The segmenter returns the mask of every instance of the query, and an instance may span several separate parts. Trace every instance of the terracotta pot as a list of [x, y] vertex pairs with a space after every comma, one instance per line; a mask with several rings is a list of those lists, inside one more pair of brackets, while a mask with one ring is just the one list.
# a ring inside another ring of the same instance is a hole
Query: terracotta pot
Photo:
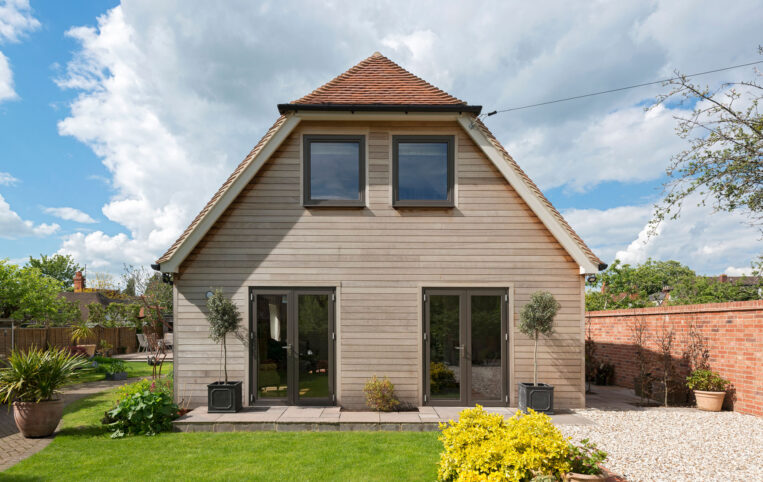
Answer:
[[607, 478], [606, 474], [590, 475], [574, 473], [568, 473], [564, 475], [564, 482], [582, 482], [601, 481], [605, 481]]
[[87, 344], [83, 345], [78, 345], [76, 346], [80, 347], [85, 350], [88, 357], [89, 358], [94, 356], [96, 348], [96, 344]]
[[706, 391], [694, 390], [694, 393], [698, 409], [706, 411], [710, 411], [717, 412], [721, 411], [726, 392], [725, 391], [721, 392]]
[[62, 417], [64, 405], [63, 399], [47, 401], [37, 403], [33, 402], [14, 402], [13, 405], [15, 422], [19, 430], [24, 437], [31, 438], [46, 437], [53, 434]]

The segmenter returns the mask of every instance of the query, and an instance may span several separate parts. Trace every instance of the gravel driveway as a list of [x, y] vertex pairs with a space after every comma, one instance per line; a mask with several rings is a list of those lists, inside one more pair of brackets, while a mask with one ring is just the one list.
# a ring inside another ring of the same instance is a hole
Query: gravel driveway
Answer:
[[560, 431], [577, 440], [588, 438], [610, 455], [605, 465], [614, 472], [622, 475], [630, 481], [737, 481], [763, 481], [763, 418], [731, 412], [711, 413], [689, 408], [634, 408], [626, 410], [587, 409], [574, 411], [595, 423], [590, 425], [559, 425]]

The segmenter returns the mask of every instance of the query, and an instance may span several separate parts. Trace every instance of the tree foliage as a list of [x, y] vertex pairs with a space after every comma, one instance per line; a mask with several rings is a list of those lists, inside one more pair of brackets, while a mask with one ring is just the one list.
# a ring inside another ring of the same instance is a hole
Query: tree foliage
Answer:
[[[676, 117], [678, 121], [677, 134], [689, 142], [689, 147], [673, 157], [667, 171], [670, 180], [665, 184], [664, 197], [656, 207], [652, 222], [653, 234], [660, 222], [667, 218], [675, 219], [680, 215], [681, 205], [691, 196], [698, 195], [702, 205], [710, 201], [716, 211], [742, 212], [749, 217], [751, 224], [756, 225], [763, 231], [763, 114], [760, 109], [763, 96], [763, 86], [759, 82], [762, 73], [755, 68], [753, 81], [726, 83], [715, 89], [694, 84], [685, 76], [677, 72], [677, 78], [667, 83], [670, 89], [666, 94], [659, 96], [653, 108], [671, 101], [697, 102], [690, 115]], [[763, 47], [759, 47], [759, 52], [763, 55]]]
[[551, 293], [546, 291], [537, 291], [531, 295], [530, 301], [521, 308], [520, 315], [520, 322], [518, 328], [520, 332], [534, 339], [534, 379], [533, 383], [537, 385], [537, 348], [539, 335], [548, 336], [554, 332], [553, 320], [561, 306]]
[[210, 338], [217, 343], [222, 343], [224, 374], [224, 381], [228, 383], [227, 364], [227, 352], [226, 339], [228, 334], [233, 334], [243, 341], [243, 337], [239, 333], [242, 319], [238, 308], [232, 300], [224, 295], [223, 291], [219, 288], [214, 290], [213, 295], [207, 301], [207, 317], [210, 327]]
[[62, 283], [56, 279], [42, 273], [39, 269], [29, 266], [21, 268], [4, 260], [0, 260], [0, 317], [12, 319], [23, 322], [49, 322], [61, 319], [63, 313], [72, 313], [71, 305], [58, 295], [63, 289]]
[[39, 258], [34, 258], [30, 256], [27, 265], [28, 267], [37, 268], [43, 274], [51, 277], [61, 282], [64, 290], [71, 291], [73, 287], [73, 278], [77, 271], [81, 271], [83, 267], [77, 264], [71, 255], [67, 255], [55, 254], [49, 257], [47, 255], [41, 254]]
[[649, 258], [645, 263], [638, 265], [623, 264], [617, 259], [604, 271], [598, 275], [595, 282], [587, 284], [589, 289], [586, 294], [586, 311], [594, 311], [645, 307], [656, 305], [649, 297], [668, 288], [670, 294], [666, 304], [675, 305], [753, 300], [761, 298], [761, 281], [751, 283], [752, 279], [722, 282], [715, 278], [698, 275], [688, 267], [676, 261], [655, 261]]

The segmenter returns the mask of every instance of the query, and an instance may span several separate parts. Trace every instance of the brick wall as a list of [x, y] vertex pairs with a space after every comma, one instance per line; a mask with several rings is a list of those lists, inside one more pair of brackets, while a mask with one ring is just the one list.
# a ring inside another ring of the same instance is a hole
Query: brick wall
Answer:
[[685, 356], [690, 326], [694, 323], [704, 337], [710, 352], [710, 367], [732, 382], [732, 392], [727, 396], [726, 405], [739, 412], [763, 416], [763, 300], [721, 303], [590, 312], [586, 312], [587, 336], [594, 340], [596, 347], [596, 357], [602, 361], [607, 361], [615, 365], [615, 385], [633, 388], [633, 379], [638, 373], [633, 342], [632, 326], [638, 319], [643, 319], [647, 327], [648, 340], [646, 347], [654, 356], [658, 353], [656, 338], [665, 327], [674, 329], [675, 335], [673, 357], [680, 374], [684, 375], [689, 371]]

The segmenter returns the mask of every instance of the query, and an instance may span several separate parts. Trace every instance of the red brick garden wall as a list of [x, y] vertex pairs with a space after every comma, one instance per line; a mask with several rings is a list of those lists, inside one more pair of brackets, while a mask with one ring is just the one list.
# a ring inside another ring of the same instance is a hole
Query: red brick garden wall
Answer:
[[732, 390], [726, 400], [726, 406], [740, 412], [763, 416], [763, 300], [754, 301], [707, 304], [590, 312], [586, 313], [587, 336], [594, 340], [596, 348], [596, 359], [615, 364], [615, 385], [633, 388], [633, 378], [638, 375], [632, 327], [635, 321], [643, 319], [647, 327], [647, 348], [656, 356], [658, 352], [656, 340], [664, 328], [672, 328], [675, 333], [673, 357], [680, 374], [684, 375], [689, 371], [685, 356], [690, 326], [694, 323], [705, 338], [710, 354], [710, 367], [732, 383]]

